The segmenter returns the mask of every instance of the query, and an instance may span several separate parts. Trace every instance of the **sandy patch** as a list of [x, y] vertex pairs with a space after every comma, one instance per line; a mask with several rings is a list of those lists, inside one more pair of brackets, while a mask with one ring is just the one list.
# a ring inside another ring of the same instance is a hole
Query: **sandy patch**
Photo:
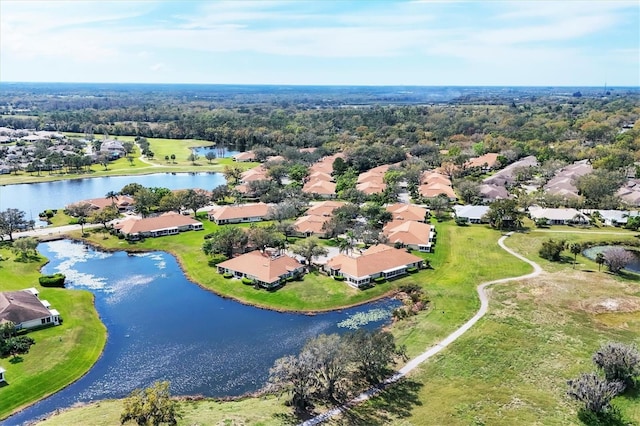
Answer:
[[640, 298], [633, 296], [620, 296], [618, 297], [603, 297], [595, 299], [589, 299], [579, 303], [579, 309], [589, 313], [597, 314], [608, 313], [628, 313], [640, 311]]

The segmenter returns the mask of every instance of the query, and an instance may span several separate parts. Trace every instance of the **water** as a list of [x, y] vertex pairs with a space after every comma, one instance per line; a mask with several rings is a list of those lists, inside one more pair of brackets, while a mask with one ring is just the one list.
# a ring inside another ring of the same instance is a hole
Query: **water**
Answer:
[[16, 208], [25, 212], [27, 219], [38, 220], [38, 214], [44, 210], [63, 208], [67, 205], [85, 199], [104, 197], [110, 191], [119, 191], [126, 185], [130, 183], [138, 183], [146, 187], [165, 187], [173, 190], [177, 189], [200, 188], [209, 190], [227, 182], [221, 173], [158, 173], [148, 175], [88, 178], [37, 183], [0, 186], [0, 211], [9, 208]]
[[205, 159], [205, 155], [209, 152], [214, 152], [218, 158], [229, 158], [235, 155], [240, 153], [240, 151], [230, 150], [225, 147], [218, 148], [215, 146], [208, 146], [204, 147], [196, 147], [191, 150], [202, 158], [200, 159]]
[[[614, 246], [596, 246], [587, 249], [583, 251], [583, 255], [591, 260], [595, 260], [597, 254], [601, 253], [610, 248], [616, 247]], [[628, 250], [635, 256], [635, 260], [629, 264], [623, 269], [634, 272], [640, 273], [640, 256], [638, 251], [632, 250]]]
[[[39, 245], [39, 251], [51, 261], [42, 269], [45, 274], [61, 272], [67, 276], [67, 288], [91, 290], [95, 295], [95, 307], [108, 330], [108, 339], [103, 355], [87, 375], [63, 390], [8, 419], [3, 424], [20, 424], [39, 418], [56, 409], [69, 407], [75, 403], [125, 396], [136, 388], [148, 386], [156, 380], [170, 380], [172, 393], [178, 395], [235, 396], [260, 389], [266, 381], [269, 369], [277, 358], [298, 352], [308, 338], [324, 333], [347, 332], [349, 328], [339, 328], [337, 324], [361, 312], [384, 310], [389, 313], [400, 304], [394, 300], [385, 300], [350, 309], [311, 316], [302, 314], [282, 313], [247, 306], [218, 296], [188, 281], [173, 256], [163, 252], [129, 255], [125, 252], [107, 253], [85, 248], [83, 244], [64, 240]], [[388, 316], [364, 326], [371, 330], [389, 322]], [[74, 314], [56, 308], [60, 310], [63, 319]], [[12, 391], [9, 386], [0, 389], [0, 394]]]

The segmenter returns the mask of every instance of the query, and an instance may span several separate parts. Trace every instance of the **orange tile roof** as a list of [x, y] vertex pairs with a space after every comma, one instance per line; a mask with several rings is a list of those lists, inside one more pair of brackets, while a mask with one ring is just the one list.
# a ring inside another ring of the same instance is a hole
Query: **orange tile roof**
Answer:
[[269, 180], [269, 177], [267, 175], [267, 169], [261, 165], [256, 167], [255, 167], [246, 171], [241, 174], [241, 180], [246, 183], [248, 182], [262, 180]]
[[117, 208], [125, 208], [134, 204], [134, 200], [132, 197], [125, 195], [118, 195], [117, 200], [113, 200], [108, 198], [98, 198], [83, 200], [77, 203], [73, 203], [73, 205], [81, 204], [86, 203], [90, 204], [94, 209], [102, 209], [106, 207], [111, 206], [114, 202]]
[[338, 153], [331, 156], [324, 157], [310, 167], [310, 173], [319, 172], [330, 174], [333, 172], [333, 162], [339, 157], [344, 159], [344, 153]]
[[356, 189], [368, 195], [379, 193], [383, 192], [386, 188], [386, 184], [379, 182], [366, 182], [362, 183], [358, 183], [356, 186]]
[[451, 186], [452, 182], [446, 175], [433, 171], [426, 171], [422, 174], [421, 181], [422, 184], [435, 183], [440, 183]]
[[395, 203], [397, 204], [390, 205], [386, 207], [386, 210], [392, 214], [393, 220], [405, 220], [424, 221], [428, 211], [426, 208], [420, 207], [412, 204], [400, 203]]
[[311, 206], [306, 212], [307, 215], [327, 216], [331, 216], [334, 210], [347, 204], [346, 202], [338, 201], [324, 201], [317, 204]]
[[331, 220], [330, 216], [307, 215], [299, 218], [294, 222], [293, 226], [296, 231], [301, 233], [305, 233], [310, 232], [316, 234], [324, 234], [323, 225], [327, 222]]
[[332, 176], [330, 174], [322, 172], [316, 172], [312, 173], [308, 176], [309, 180], [317, 180], [332, 181], [334, 180]]
[[218, 264], [217, 267], [236, 271], [258, 279], [260, 281], [267, 283], [272, 283], [277, 281], [283, 276], [297, 269], [301, 269], [304, 267], [297, 260], [287, 255], [281, 255], [276, 257], [272, 257], [257, 250], [225, 261]]
[[419, 188], [419, 192], [423, 197], [430, 198], [436, 197], [441, 194], [445, 195], [451, 199], [458, 199], [454, 191], [450, 186], [437, 183], [430, 184], [422, 185]]
[[390, 243], [400, 242], [404, 244], [428, 244], [431, 231], [431, 226], [424, 223], [410, 220], [408, 221], [393, 221], [386, 224], [383, 230], [384, 235], [388, 237]]
[[253, 204], [232, 205], [222, 206], [212, 211], [209, 216], [217, 221], [247, 218], [252, 217], [265, 217], [268, 215], [270, 206], [264, 203], [251, 203]]
[[326, 267], [336, 270], [356, 278], [363, 278], [387, 270], [423, 261], [422, 259], [403, 250], [380, 244], [372, 247], [367, 250], [360, 256], [356, 257], [352, 257], [342, 254], [338, 255], [327, 261]]
[[473, 158], [466, 162], [464, 166], [468, 168], [475, 167], [483, 167], [487, 164], [487, 167], [491, 168], [495, 167], [498, 160], [499, 154], [495, 153], [488, 153], [479, 157]]
[[170, 212], [159, 216], [144, 218], [129, 218], [115, 225], [115, 228], [120, 230], [124, 234], [136, 234], [157, 231], [177, 227], [192, 225], [201, 225], [201, 223], [188, 216], [182, 215], [174, 212]]
[[255, 153], [252, 151], [245, 151], [247, 152], [242, 152], [235, 155], [232, 157], [237, 161], [251, 161], [256, 159]]
[[335, 194], [336, 185], [335, 183], [321, 180], [313, 180], [306, 182], [302, 189], [303, 192], [308, 193], [323, 195], [331, 195]]

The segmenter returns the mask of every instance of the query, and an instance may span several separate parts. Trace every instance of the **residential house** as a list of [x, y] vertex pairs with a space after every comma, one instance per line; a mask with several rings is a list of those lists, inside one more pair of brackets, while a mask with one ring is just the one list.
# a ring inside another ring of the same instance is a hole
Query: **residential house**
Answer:
[[309, 194], [315, 195], [324, 198], [335, 198], [337, 194], [336, 193], [336, 186], [335, 182], [318, 179], [313, 179], [315, 180], [310, 180], [305, 183], [302, 189], [302, 192]]
[[325, 224], [331, 220], [331, 216], [311, 215], [300, 216], [293, 224], [293, 227], [297, 235], [302, 237], [317, 236], [322, 238], [326, 238], [326, 232], [323, 228]]
[[344, 153], [338, 153], [333, 155], [324, 157], [317, 162], [312, 165], [309, 169], [310, 173], [320, 172], [331, 175], [333, 172], [333, 162], [338, 158], [344, 158]]
[[255, 181], [266, 180], [270, 180], [270, 177], [268, 175], [268, 171], [263, 165], [259, 165], [242, 173], [240, 181], [244, 184], [248, 184], [250, 182]]
[[324, 201], [314, 204], [313, 203], [306, 212], [306, 215], [325, 216], [332, 216], [334, 210], [345, 205], [345, 202], [339, 201], [328, 200]]
[[397, 204], [388, 205], [385, 209], [392, 214], [392, 221], [403, 221], [408, 220], [420, 222], [426, 222], [429, 211], [425, 208], [418, 206], [414, 204], [404, 203], [395, 203]]
[[367, 195], [382, 193], [386, 189], [387, 185], [381, 181], [380, 182], [374, 181], [366, 181], [368, 182], [356, 183], [356, 190], [360, 191]]
[[5, 382], [6, 380], [4, 374], [7, 371], [2, 367], [0, 365], [0, 383]]
[[117, 198], [112, 199], [110, 198], [98, 198], [83, 200], [74, 204], [76, 205], [81, 204], [89, 204], [93, 210], [101, 210], [109, 206], [114, 206], [120, 213], [133, 210], [135, 202], [133, 198], [127, 195], [118, 195]]
[[629, 205], [634, 206], [640, 206], [640, 179], [634, 178], [629, 180], [617, 191], [616, 195], [620, 197], [623, 201]]
[[507, 166], [503, 169], [484, 179], [482, 183], [505, 187], [510, 186], [516, 183], [518, 171], [527, 168], [536, 167], [538, 164], [537, 160], [535, 156], [527, 156]]
[[213, 210], [209, 214], [209, 219], [219, 225], [226, 224], [256, 222], [263, 221], [268, 216], [270, 205], [263, 203], [250, 203], [252, 204], [231, 205], [223, 206]]
[[358, 177], [356, 187], [357, 190], [369, 195], [375, 194], [383, 192], [387, 187], [386, 183], [384, 183], [384, 176], [391, 166], [386, 164], [370, 169], [369, 171], [362, 173]]
[[186, 231], [203, 229], [202, 223], [190, 217], [173, 212], [170, 212], [154, 217], [141, 218], [137, 217], [131, 217], [116, 224], [114, 228], [128, 239], [135, 240], [145, 237], [157, 237], [169, 235], [174, 235]]
[[247, 152], [243, 152], [233, 155], [233, 160], [237, 162], [249, 162], [256, 161], [256, 156], [254, 152], [252, 151], [245, 151]]
[[442, 195], [447, 197], [451, 201], [457, 201], [457, 196], [452, 187], [441, 183], [422, 184], [418, 189], [419, 194], [423, 197], [428, 198], [434, 198]]
[[323, 269], [331, 276], [342, 276], [349, 285], [358, 288], [363, 288], [373, 285], [374, 279], [379, 277], [390, 278], [394, 278], [406, 274], [409, 268], [421, 268], [425, 265], [423, 259], [410, 253], [403, 249], [399, 249], [381, 244], [370, 248], [363, 252], [360, 256], [354, 257], [341, 254], [328, 260]]
[[400, 244], [401, 246], [424, 252], [431, 252], [434, 244], [436, 236], [435, 227], [425, 223], [409, 220], [391, 221], [386, 224], [383, 229], [383, 233], [387, 238], [389, 244], [394, 245]]
[[100, 153], [103, 154], [108, 155], [110, 159], [123, 157], [125, 155], [126, 151], [123, 145], [120, 141], [114, 140], [104, 140], [100, 146]]
[[511, 198], [507, 190], [504, 186], [484, 183], [478, 186], [478, 191], [482, 198], [482, 202], [487, 203], [502, 199], [506, 199]]
[[304, 266], [294, 258], [284, 254], [274, 254], [267, 251], [263, 252], [256, 250], [217, 264], [217, 269], [220, 274], [231, 273], [237, 278], [249, 278], [259, 285], [266, 288], [274, 288], [286, 281], [290, 277], [301, 276], [304, 272]]
[[610, 210], [582, 210], [583, 213], [590, 215], [592, 215], [596, 212], [598, 212], [601, 218], [603, 223], [607, 226], [624, 226], [627, 222], [630, 217], [636, 217], [640, 215], [640, 212], [636, 211]]
[[581, 224], [588, 224], [589, 222], [588, 218], [582, 213], [575, 209], [571, 208], [542, 208], [538, 206], [533, 206], [529, 208], [529, 214], [532, 220], [536, 221], [540, 219], [546, 219], [548, 225], [558, 225]]
[[499, 164], [498, 158], [500, 154], [496, 153], [488, 153], [483, 155], [469, 160], [464, 164], [464, 168], [481, 168], [486, 171], [496, 168]]
[[566, 198], [576, 198], [579, 196], [575, 181], [580, 177], [590, 173], [594, 170], [588, 160], [582, 160], [565, 167], [558, 171], [554, 177], [545, 184], [544, 189], [548, 194], [559, 196]]
[[0, 293], [0, 323], [9, 321], [13, 322], [18, 330], [25, 329], [31, 329], [44, 326], [60, 324], [60, 315], [58, 311], [52, 308], [48, 301], [39, 299], [39, 293], [37, 289], [33, 288], [29, 288], [24, 290], [5, 292]]
[[489, 206], [460, 205], [453, 206], [455, 217], [459, 220], [466, 223], [479, 224], [485, 222], [484, 216], [489, 212], [490, 208]]

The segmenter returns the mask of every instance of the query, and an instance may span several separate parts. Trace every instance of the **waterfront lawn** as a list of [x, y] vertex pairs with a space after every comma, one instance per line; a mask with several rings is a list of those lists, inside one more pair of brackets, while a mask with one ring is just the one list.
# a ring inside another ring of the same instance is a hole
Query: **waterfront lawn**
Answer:
[[[398, 416], [388, 412], [388, 407], [400, 402], [392, 400], [393, 392], [357, 408], [349, 418], [348, 424], [383, 424], [458, 425], [481, 424], [493, 425], [540, 424], [556, 425], [581, 424], [577, 418], [578, 403], [568, 399], [566, 381], [595, 369], [590, 356], [607, 341], [640, 342], [640, 301], [637, 283], [618, 280], [608, 274], [574, 270], [565, 265], [565, 269], [522, 282], [500, 284], [492, 288], [489, 312], [476, 326], [449, 347], [410, 375], [410, 379], [423, 384], [414, 395], [399, 395], [408, 401], [410, 396], [420, 402], [404, 412], [407, 416]], [[617, 397], [614, 401], [626, 419], [637, 425], [640, 421], [640, 397], [635, 393]], [[620, 301], [620, 309], [607, 313], [597, 306], [606, 300]], [[636, 310], [626, 311], [633, 302]]]
[[40, 257], [29, 262], [15, 262], [15, 256], [5, 244], [0, 250], [0, 254], [4, 260], [0, 261], [0, 282], [2, 291], [12, 291], [35, 287], [40, 291], [40, 298], [48, 300], [60, 313], [63, 320], [63, 325], [32, 331], [27, 334], [37, 342], [31, 348], [29, 353], [21, 356], [21, 362], [11, 362], [11, 357], [0, 359], [0, 363], [7, 371], [5, 375], [8, 385], [0, 387], [0, 419], [65, 387], [85, 374], [98, 359], [106, 342], [106, 330], [93, 307], [93, 295], [87, 291], [40, 287], [38, 282], [39, 270], [46, 262], [46, 258]]

